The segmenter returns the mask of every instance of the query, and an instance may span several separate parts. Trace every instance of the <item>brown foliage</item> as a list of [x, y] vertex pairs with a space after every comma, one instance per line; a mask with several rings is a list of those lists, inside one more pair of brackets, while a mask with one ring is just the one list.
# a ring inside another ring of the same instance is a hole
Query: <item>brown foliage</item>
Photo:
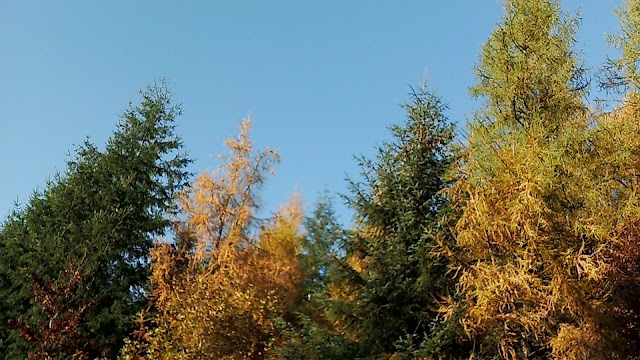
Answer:
[[17, 320], [12, 320], [9, 324], [12, 329], [20, 330], [20, 335], [29, 342], [36, 344], [35, 349], [29, 354], [30, 358], [46, 360], [57, 358], [61, 354], [72, 354], [73, 359], [81, 359], [98, 358], [106, 355], [106, 349], [97, 349], [95, 342], [83, 337], [77, 329], [81, 322], [86, 311], [95, 305], [95, 300], [89, 300], [75, 301], [76, 290], [82, 285], [83, 277], [70, 263], [66, 270], [61, 271], [58, 279], [43, 280], [33, 276], [29, 276], [33, 282], [32, 297], [41, 307], [46, 319], [35, 324], [29, 324], [21, 318]]

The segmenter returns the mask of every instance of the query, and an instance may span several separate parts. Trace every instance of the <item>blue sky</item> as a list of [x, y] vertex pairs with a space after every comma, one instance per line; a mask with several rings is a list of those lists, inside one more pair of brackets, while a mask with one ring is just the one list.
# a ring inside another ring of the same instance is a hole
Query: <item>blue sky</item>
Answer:
[[[217, 166], [212, 156], [224, 151], [222, 140], [237, 132], [237, 122], [250, 113], [254, 121], [253, 138], [258, 146], [269, 146], [279, 152], [283, 161], [263, 191], [264, 209], [274, 209], [297, 188], [309, 207], [326, 185], [331, 192], [346, 193], [345, 175], [358, 173], [353, 154], [373, 155], [374, 145], [389, 137], [386, 125], [403, 122], [404, 114], [399, 106], [407, 97], [409, 86], [420, 82], [427, 71], [430, 85], [450, 106], [448, 116], [462, 128], [476, 105], [468, 96], [468, 87], [474, 84], [473, 68], [482, 44], [501, 17], [503, 3], [497, 0], [405, 1], [170, 1], [4, 1], [0, 2], [0, 216], [6, 216], [16, 200], [25, 204], [34, 188], [42, 187], [49, 176], [65, 167], [66, 154], [88, 137], [101, 146], [115, 128], [118, 116], [130, 100], [137, 101], [137, 90], [164, 76], [173, 84], [174, 99], [183, 104], [184, 115], [177, 122], [187, 151], [196, 160], [190, 170], [196, 173]], [[617, 31], [617, 21], [611, 10], [621, 4], [617, 1], [564, 1], [565, 8], [573, 12], [581, 8], [582, 23], [578, 46], [588, 67], [597, 68], [612, 51], [605, 42], [605, 34]], [[337, 205], [343, 221], [347, 221], [347, 209]]]

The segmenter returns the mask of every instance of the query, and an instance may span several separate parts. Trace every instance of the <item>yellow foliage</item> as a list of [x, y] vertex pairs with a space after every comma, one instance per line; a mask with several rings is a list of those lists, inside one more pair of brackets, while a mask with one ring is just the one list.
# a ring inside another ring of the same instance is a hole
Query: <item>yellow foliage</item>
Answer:
[[[542, 0], [506, 2], [505, 24], [497, 28], [486, 46], [481, 69], [492, 76], [487, 79], [481, 77], [476, 92], [487, 97], [488, 111], [481, 113], [472, 125], [466, 162], [460, 170], [462, 175], [452, 193], [462, 215], [456, 226], [457, 243], [461, 251], [457, 260], [462, 272], [459, 283], [464, 311], [461, 321], [468, 334], [478, 342], [477, 355], [510, 359], [535, 358], [574, 359], [609, 359], [624, 358], [626, 343], [620, 336], [620, 308], [629, 308], [616, 299], [616, 286], [611, 276], [621, 266], [617, 249], [632, 246], [631, 228], [637, 228], [640, 210], [636, 193], [640, 146], [636, 109], [629, 108], [632, 102], [611, 114], [585, 114], [578, 91], [569, 90], [576, 61], [570, 50], [574, 28], [571, 21], [561, 19], [557, 1]], [[547, 36], [562, 44], [554, 47], [543, 41]], [[454, 305], [441, 309], [451, 315]], [[500, 86], [494, 79], [502, 79], [508, 86]]]
[[[553, 139], [543, 136], [545, 128], [530, 127], [525, 131], [500, 134], [500, 143], [486, 141], [492, 138], [480, 128], [472, 135], [465, 177], [458, 182], [454, 195], [464, 210], [456, 228], [458, 245], [462, 248], [463, 271], [460, 286], [466, 311], [461, 323], [470, 336], [494, 340], [501, 358], [516, 359], [547, 351], [553, 359], [608, 359], [625, 358], [625, 352], [637, 345], [638, 293], [628, 289], [640, 279], [640, 250], [637, 240], [640, 233], [640, 198], [637, 191], [640, 187], [640, 108], [635, 95], [631, 95], [622, 107], [611, 113], [598, 115], [593, 122], [578, 113], [572, 121], [560, 126]], [[442, 312], [452, 312], [452, 304]]]
[[552, 355], [554, 359], [592, 359], [594, 354], [601, 352], [602, 343], [607, 340], [596, 331], [594, 324], [590, 323], [574, 326], [563, 324], [560, 328], [556, 337], [551, 340], [550, 344], [553, 350]]
[[[196, 256], [199, 261], [210, 260], [212, 255], [218, 257], [230, 255], [230, 250], [225, 248], [241, 247], [249, 240], [247, 232], [254, 218], [254, 213], [258, 207], [256, 193], [264, 183], [268, 174], [273, 172], [273, 165], [279, 163], [279, 155], [270, 149], [255, 152], [249, 135], [251, 122], [247, 119], [242, 122], [239, 137], [225, 141], [225, 145], [229, 148], [229, 154], [217, 156], [223, 162], [215, 171], [202, 173], [190, 188], [183, 193], [179, 200], [183, 212], [187, 217], [186, 224], [198, 239]], [[210, 265], [215, 267], [215, 261], [210, 261]]]
[[181, 196], [180, 202], [185, 218], [184, 225], [186, 234], [194, 239], [194, 249], [182, 249], [166, 244], [159, 244], [154, 248], [151, 280], [153, 288], [152, 297], [154, 306], [145, 319], [137, 341], [129, 341], [122, 353], [122, 359], [265, 359], [278, 339], [273, 319], [288, 313], [299, 294], [301, 272], [298, 260], [302, 211], [299, 199], [295, 197], [282, 207], [273, 217], [254, 232], [255, 212], [258, 207], [256, 192], [279, 157], [269, 149], [254, 155], [249, 135], [249, 121], [243, 121], [239, 138], [225, 142], [231, 151], [223, 160], [222, 166], [214, 172], [201, 174], [192, 187]]

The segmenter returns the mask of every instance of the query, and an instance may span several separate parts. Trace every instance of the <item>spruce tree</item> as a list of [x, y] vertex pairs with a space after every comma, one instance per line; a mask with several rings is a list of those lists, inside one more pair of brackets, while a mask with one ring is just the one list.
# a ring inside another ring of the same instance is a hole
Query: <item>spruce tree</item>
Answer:
[[[78, 147], [73, 158], [68, 161], [66, 171], [48, 182], [44, 190], [35, 193], [25, 207], [17, 210], [5, 221], [0, 232], [0, 301], [3, 308], [0, 314], [0, 353], [7, 359], [23, 358], [46, 345], [30, 342], [29, 333], [51, 325], [57, 315], [46, 311], [51, 306], [37, 300], [37, 284], [48, 284], [51, 291], [66, 291], [63, 302], [58, 304], [61, 313], [77, 314], [77, 309], [84, 309], [76, 325], [79, 336], [76, 349], [52, 347], [47, 350], [53, 358], [66, 358], [75, 355], [113, 358], [133, 326], [133, 315], [143, 309], [147, 301], [149, 252], [155, 238], [164, 234], [169, 224], [167, 217], [175, 208], [173, 197], [185, 183], [187, 176], [185, 168], [190, 161], [185, 155], [178, 153], [182, 147], [180, 139], [175, 133], [175, 119], [182, 111], [172, 103], [168, 88], [162, 83], [141, 91], [141, 103], [124, 111], [117, 129], [102, 151], [88, 141]], [[11, 331], [8, 327], [9, 320], [21, 329]], [[64, 274], [79, 274], [72, 280]]]
[[359, 344], [359, 356], [375, 356], [395, 353], [399, 356], [415, 357], [419, 353], [429, 352], [452, 344], [437, 343], [448, 337], [435, 335], [445, 327], [438, 315], [439, 302], [453, 290], [452, 275], [447, 273], [447, 260], [439, 254], [440, 243], [451, 240], [442, 226], [444, 214], [448, 213], [448, 197], [441, 191], [448, 187], [447, 174], [456, 158], [452, 142], [455, 136], [453, 126], [444, 115], [446, 107], [438, 97], [423, 86], [412, 93], [411, 101], [404, 105], [407, 115], [406, 123], [390, 127], [393, 140], [378, 147], [376, 160], [360, 158], [363, 182], [352, 181], [349, 201], [356, 214], [356, 228], [346, 242], [346, 264], [343, 268], [343, 281], [339, 283], [341, 294], [335, 298], [335, 314], [341, 316], [345, 333]]
[[296, 321], [285, 325], [285, 345], [279, 349], [279, 354], [287, 359], [384, 358], [391, 356], [398, 359], [425, 358], [432, 356], [463, 356], [467, 353], [461, 329], [457, 323], [445, 321], [439, 314], [439, 301], [449, 297], [454, 290], [455, 276], [448, 273], [448, 260], [443, 254], [443, 247], [455, 248], [447, 225], [456, 218], [449, 205], [448, 196], [442, 191], [452, 184], [448, 174], [457, 159], [453, 126], [444, 115], [445, 106], [438, 97], [423, 86], [412, 93], [411, 101], [403, 106], [407, 113], [406, 122], [390, 127], [393, 140], [378, 147], [376, 159], [359, 158], [363, 181], [350, 181], [351, 196], [346, 197], [356, 213], [356, 227], [347, 232], [338, 227], [331, 205], [322, 199], [306, 223], [307, 235], [301, 262], [307, 266], [305, 294]]
[[326, 190], [316, 203], [311, 215], [305, 218], [303, 224], [305, 232], [301, 246], [300, 261], [302, 273], [301, 292], [292, 315], [277, 322], [282, 332], [283, 343], [275, 350], [280, 358], [292, 360], [322, 360], [355, 358], [358, 350], [357, 343], [346, 336], [339, 325], [340, 318], [333, 309], [335, 302], [331, 295], [336, 291], [342, 291], [341, 287], [344, 282], [341, 276], [346, 275], [341, 267], [346, 265], [344, 261], [344, 246], [349, 234], [338, 222], [332, 200]]

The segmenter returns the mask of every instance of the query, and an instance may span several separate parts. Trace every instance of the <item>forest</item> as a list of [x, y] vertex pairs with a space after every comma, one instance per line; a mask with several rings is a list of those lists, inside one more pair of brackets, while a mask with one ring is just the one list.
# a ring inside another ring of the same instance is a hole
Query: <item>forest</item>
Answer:
[[[22, 206], [17, 206], [0, 226], [0, 359], [292, 359], [640, 359], [640, 192], [640, 107], [640, 0], [627, 0], [617, 11], [620, 31], [607, 37], [616, 54], [598, 69], [586, 69], [575, 46], [580, 17], [564, 10], [559, 0], [504, 0], [504, 15], [484, 44], [474, 69], [477, 81], [468, 94], [482, 105], [468, 118], [465, 131], [447, 118], [448, 104], [426, 82], [411, 88], [403, 108], [407, 116], [390, 125], [388, 138], [378, 146], [373, 157], [358, 157], [359, 176], [348, 179], [348, 194], [322, 193], [307, 212], [298, 193], [266, 216], [259, 197], [281, 159], [275, 150], [253, 146], [250, 119], [240, 122], [237, 135], [227, 140], [216, 170], [190, 174], [188, 148], [178, 135], [182, 108], [174, 102], [168, 84], [160, 80], [141, 90], [139, 99], [122, 112], [114, 132], [103, 147], [88, 140], [75, 148], [63, 172], [56, 174]], [[355, 214], [352, 226], [340, 224], [334, 202], [345, 201]], [[594, 89], [607, 96], [606, 100], [590, 97]]]

